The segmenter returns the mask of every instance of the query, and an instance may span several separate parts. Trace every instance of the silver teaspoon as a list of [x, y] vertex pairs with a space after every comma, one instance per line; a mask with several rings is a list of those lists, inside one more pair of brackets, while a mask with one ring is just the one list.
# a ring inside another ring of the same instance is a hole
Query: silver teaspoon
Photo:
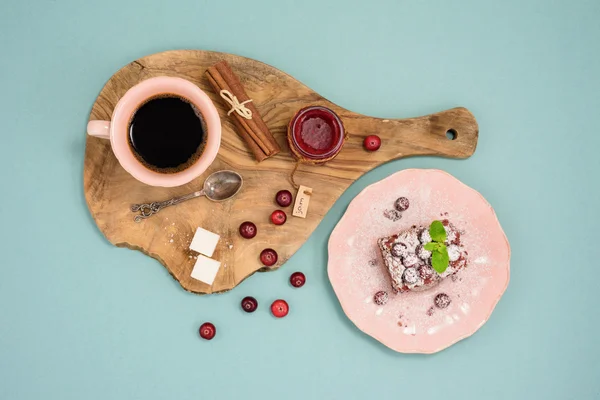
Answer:
[[233, 171], [223, 170], [212, 174], [204, 181], [203, 189], [183, 196], [160, 202], [156, 202], [141, 204], [135, 204], [131, 206], [131, 212], [140, 212], [134, 218], [134, 222], [139, 222], [157, 213], [162, 209], [166, 207], [175, 205], [187, 200], [203, 196], [206, 196], [209, 200], [218, 202], [229, 199], [238, 193], [242, 186], [243, 180], [239, 174]]

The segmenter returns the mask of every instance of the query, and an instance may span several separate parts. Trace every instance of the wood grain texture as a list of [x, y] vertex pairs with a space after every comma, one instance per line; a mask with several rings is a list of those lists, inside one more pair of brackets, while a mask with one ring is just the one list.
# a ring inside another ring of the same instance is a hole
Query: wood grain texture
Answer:
[[[478, 127], [474, 116], [466, 108], [457, 108], [418, 118], [389, 120], [360, 115], [337, 106], [285, 73], [258, 61], [224, 53], [193, 50], [180, 50], [150, 55], [127, 65], [110, 78], [93, 105], [90, 120], [109, 120], [116, 103], [129, 88], [147, 78], [164, 75], [182, 77], [195, 83], [209, 95], [219, 111], [223, 128], [222, 142], [217, 159], [205, 174], [189, 184], [175, 188], [150, 187], [137, 181], [122, 169], [112, 152], [109, 141], [87, 136], [84, 169], [84, 193], [91, 215], [106, 238], [115, 245], [141, 251], [161, 262], [185, 290], [200, 294], [230, 290], [256, 271], [265, 271], [259, 260], [259, 253], [266, 247], [274, 248], [279, 255], [278, 267], [291, 257], [307, 239], [334, 203], [350, 184], [366, 172], [390, 160], [414, 155], [430, 155], [464, 159], [472, 155], [477, 145]], [[289, 120], [298, 109], [310, 105], [322, 105], [333, 109], [342, 119], [349, 137], [337, 158], [321, 166], [301, 165], [295, 175], [296, 182], [314, 188], [307, 219], [292, 217], [290, 208], [286, 209], [288, 220], [283, 226], [275, 226], [269, 222], [270, 213], [277, 208], [273, 198], [278, 190], [287, 189], [295, 193], [289, 178], [295, 162], [290, 153], [285, 135]], [[258, 164], [236, 131], [234, 125], [204, 76], [208, 67], [223, 59], [229, 62], [282, 149], [281, 153]], [[139, 224], [133, 223], [130, 204], [164, 200], [200, 189], [208, 174], [221, 169], [233, 169], [244, 177], [243, 190], [232, 200], [216, 204], [203, 197], [168, 208]], [[189, 277], [195, 261], [189, 247], [193, 233], [199, 225], [222, 236], [213, 258], [221, 260], [222, 266], [212, 287]], [[258, 235], [252, 240], [242, 239], [238, 233], [239, 224], [247, 220], [253, 221], [258, 226]], [[376, 152], [368, 153], [362, 147], [363, 137], [374, 133], [382, 138], [382, 148]], [[456, 140], [448, 140], [445, 133], [452, 128], [456, 133]]]

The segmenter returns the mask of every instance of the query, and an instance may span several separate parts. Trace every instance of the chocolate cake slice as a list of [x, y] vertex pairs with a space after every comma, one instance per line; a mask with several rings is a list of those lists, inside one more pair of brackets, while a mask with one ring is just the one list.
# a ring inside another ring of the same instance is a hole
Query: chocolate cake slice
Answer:
[[446, 244], [450, 261], [446, 270], [440, 274], [433, 269], [431, 262], [431, 252], [425, 249], [424, 245], [431, 242], [428, 226], [413, 226], [397, 234], [379, 239], [378, 243], [385, 264], [392, 280], [392, 287], [396, 292], [417, 291], [422, 291], [435, 286], [443, 279], [454, 274], [467, 265], [467, 253], [461, 243], [461, 233], [447, 220], [442, 220], [446, 233]]

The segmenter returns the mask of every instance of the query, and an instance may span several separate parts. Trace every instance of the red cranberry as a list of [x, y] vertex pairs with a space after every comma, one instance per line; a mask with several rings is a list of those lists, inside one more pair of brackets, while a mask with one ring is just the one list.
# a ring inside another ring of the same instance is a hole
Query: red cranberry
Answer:
[[369, 151], [375, 151], [379, 149], [381, 145], [381, 139], [376, 135], [368, 135], [364, 140], [363, 144], [365, 149]]
[[248, 313], [252, 313], [253, 312], [257, 309], [258, 305], [257, 301], [254, 297], [248, 296], [244, 298], [243, 298], [241, 303], [242, 309]]
[[446, 294], [444, 293], [440, 293], [436, 295], [434, 299], [434, 303], [436, 307], [442, 309], [446, 308], [450, 305], [451, 301], [450, 297]]
[[287, 219], [287, 217], [284, 211], [280, 210], [275, 210], [271, 215], [271, 222], [276, 225], [281, 225], [285, 223]]
[[419, 276], [424, 280], [430, 279], [434, 276], [434, 272], [435, 272], [431, 266], [427, 265], [423, 265], [419, 268], [418, 273], [419, 271]]
[[257, 233], [257, 229], [255, 224], [249, 221], [246, 221], [241, 224], [239, 228], [239, 232], [242, 237], [248, 239], [255, 237]]
[[292, 286], [297, 288], [301, 287], [305, 284], [306, 280], [306, 279], [305, 275], [301, 272], [294, 272], [290, 277], [290, 282]]
[[288, 304], [285, 300], [279, 299], [273, 302], [271, 306], [271, 311], [274, 316], [278, 318], [280, 318], [284, 317], [288, 314], [289, 310], [289, 308]]
[[210, 340], [215, 336], [216, 332], [216, 328], [213, 324], [209, 322], [205, 322], [200, 326], [199, 331], [200, 336], [204, 339], [209, 340]]
[[426, 244], [432, 241], [428, 228], [424, 228], [420, 231], [419, 236], [419, 238], [422, 244]]
[[264, 265], [268, 267], [272, 266], [277, 262], [278, 258], [278, 256], [275, 250], [269, 248], [263, 250], [260, 255], [260, 259], [263, 264]]
[[286, 190], [280, 190], [276, 195], [276, 203], [282, 207], [286, 207], [289, 206], [292, 202], [292, 195], [290, 191]]
[[410, 253], [403, 257], [402, 262], [405, 267], [413, 267], [417, 266], [420, 262], [418, 257], [414, 254]]
[[408, 250], [406, 245], [402, 243], [397, 243], [392, 246], [391, 251], [392, 255], [396, 257], [403, 257], [407, 255], [408, 255]]
[[447, 245], [447, 250], [449, 258], [449, 261], [452, 262], [456, 261], [460, 258], [461, 254], [460, 248], [458, 246], [454, 245], [449, 245], [448, 247]]
[[389, 296], [388, 298], [388, 293], [384, 291], [378, 291], [374, 296], [374, 300], [375, 304], [380, 305], [384, 305], [387, 303]]
[[425, 249], [423, 245], [421, 244], [420, 244], [416, 247], [416, 251], [415, 251], [418, 257], [422, 260], [428, 260], [432, 255], [431, 251]]
[[403, 279], [406, 284], [415, 284], [418, 280], [418, 274], [416, 269], [412, 267], [410, 268], [406, 268], [403, 275]]
[[395, 203], [395, 208], [399, 211], [406, 211], [409, 207], [409, 200], [405, 197], [401, 197], [397, 199]]

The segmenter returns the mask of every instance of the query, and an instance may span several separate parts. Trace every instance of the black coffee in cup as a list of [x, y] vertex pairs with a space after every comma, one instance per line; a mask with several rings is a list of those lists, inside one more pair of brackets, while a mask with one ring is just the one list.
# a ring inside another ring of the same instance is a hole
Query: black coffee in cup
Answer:
[[149, 99], [136, 110], [129, 124], [129, 144], [136, 158], [149, 169], [162, 173], [175, 173], [187, 169], [197, 161], [204, 149], [207, 137], [207, 128], [201, 114], [194, 105], [187, 100], [175, 95], [165, 95]]

